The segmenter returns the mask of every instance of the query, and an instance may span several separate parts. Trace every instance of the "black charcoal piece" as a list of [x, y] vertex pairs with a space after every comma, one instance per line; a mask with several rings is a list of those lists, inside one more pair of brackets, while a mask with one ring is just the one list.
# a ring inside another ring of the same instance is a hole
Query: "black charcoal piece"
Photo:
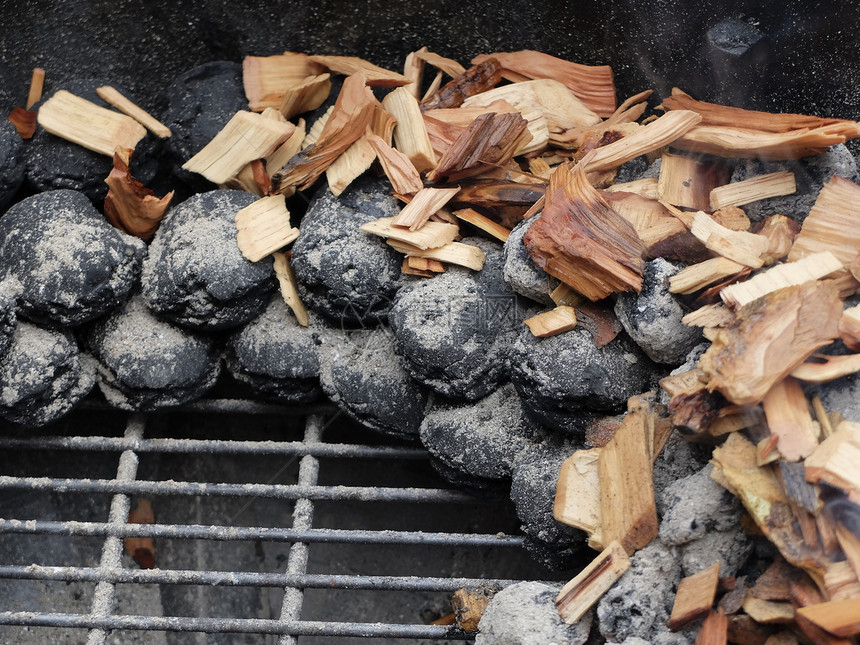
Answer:
[[70, 190], [57, 190], [34, 195], [15, 204], [0, 220], [0, 280], [13, 276], [22, 284], [19, 305], [22, 316], [40, 323], [66, 325], [78, 325], [103, 315], [123, 302], [137, 279], [147, 247], [142, 241], [126, 234], [111, 226], [82, 193]]
[[239, 110], [248, 110], [248, 105], [242, 82], [242, 67], [239, 63], [224, 61], [212, 61], [194, 68], [181, 75], [168, 86], [159, 99], [160, 120], [171, 130], [172, 136], [166, 141], [166, 148], [174, 165], [173, 172], [180, 178], [201, 191], [214, 186], [201, 175], [182, 170], [181, 166], [210, 142]]
[[559, 614], [555, 601], [561, 586], [551, 586], [544, 583], [527, 581], [515, 583], [496, 593], [485, 610], [479, 624], [479, 632], [475, 641], [476, 645], [582, 645], [588, 640], [594, 612], [589, 612], [573, 626], [564, 623]]
[[30, 427], [38, 427], [59, 419], [73, 408], [91, 389], [95, 382], [95, 362], [91, 357], [81, 354], [71, 333], [42, 328], [23, 321], [18, 321], [10, 346], [0, 358], [0, 417], [8, 421]]
[[508, 479], [511, 475], [513, 464], [519, 454], [529, 448], [537, 429], [524, 418], [521, 404], [514, 388], [508, 384], [476, 402], [468, 403], [441, 401], [429, 408], [421, 424], [420, 433], [421, 441], [431, 454], [451, 468], [470, 476], [482, 479]]
[[315, 337], [319, 332], [320, 323], [316, 316], [312, 317], [308, 327], [300, 326], [294, 315], [285, 303], [279, 292], [272, 296], [266, 309], [261, 315], [233, 334], [227, 343], [226, 362], [227, 369], [235, 379], [250, 386], [259, 396], [292, 402], [307, 402], [315, 400], [322, 394], [319, 382], [319, 361]]
[[523, 238], [529, 227], [541, 217], [537, 215], [520, 223], [514, 228], [504, 245], [504, 278], [507, 284], [516, 292], [526, 297], [543, 304], [554, 306], [554, 302], [548, 294], [561, 283], [557, 279], [550, 276], [534, 263], [523, 242]]
[[138, 294], [109, 317], [94, 324], [87, 334], [87, 346], [98, 361], [98, 385], [108, 401], [116, 407], [128, 410], [148, 411], [182, 404], [199, 398], [214, 385], [220, 372], [220, 358], [211, 338], [191, 332], [154, 317]]
[[0, 214], [14, 198], [24, 179], [25, 169], [23, 143], [14, 126], [10, 121], [5, 119], [0, 122]]
[[271, 257], [252, 263], [243, 257], [237, 245], [235, 218], [237, 212], [255, 201], [256, 197], [246, 192], [227, 190], [217, 190], [195, 195], [169, 210], [154, 238], [143, 266], [142, 281], [144, 300], [158, 316], [192, 329], [211, 330], [235, 328], [251, 320], [263, 311], [275, 286]]
[[415, 282], [398, 293], [389, 317], [396, 341], [396, 347], [404, 366], [412, 377], [446, 397], [474, 401], [489, 394], [508, 378], [507, 350], [523, 322], [531, 313], [524, 301], [505, 284], [502, 275], [502, 253], [499, 245], [478, 238], [464, 238], [463, 242], [480, 246], [488, 256], [484, 269], [478, 273], [451, 265], [439, 276]]
[[684, 325], [681, 321], [686, 312], [669, 291], [669, 278], [680, 271], [681, 266], [660, 258], [646, 263], [641, 293], [629, 292], [619, 294], [614, 311], [620, 322], [629, 335], [652, 360], [658, 363], [677, 366], [685, 361], [686, 356], [703, 337], [699, 328]]
[[320, 380], [324, 392], [339, 408], [365, 426], [378, 432], [413, 439], [417, 437], [427, 398], [427, 392], [403, 370], [396, 358], [389, 330], [383, 326], [371, 329], [344, 331], [332, 328], [322, 336], [320, 347]]
[[[112, 157], [98, 153], [49, 133], [41, 127], [37, 127], [35, 134], [25, 145], [26, 173], [27, 182], [37, 191], [46, 191], [58, 189], [70, 189], [82, 192], [94, 203], [100, 206], [109, 188], [105, 181], [113, 167]], [[57, 91], [65, 90], [100, 106], [113, 109], [97, 95], [96, 88], [105, 85], [111, 85], [129, 99], [135, 101], [134, 96], [127, 90], [105, 79], [75, 79], [56, 85], [33, 109], [37, 109]], [[134, 147], [130, 170], [135, 179], [146, 185], [155, 177], [158, 167], [155, 157], [158, 144], [154, 136], [148, 132]]]
[[579, 327], [568, 332], [548, 338], [537, 338], [526, 328], [519, 334], [510, 351], [511, 378], [519, 393], [525, 408], [538, 422], [567, 433], [580, 434], [595, 411], [608, 412], [621, 412], [629, 397], [651, 389], [656, 372], [655, 366], [623, 332], [603, 348], [598, 348], [589, 332]]
[[337, 198], [325, 185], [316, 193], [300, 225], [301, 232], [292, 248], [292, 266], [299, 281], [299, 290], [303, 301], [309, 307], [346, 327], [373, 327], [386, 317], [394, 297], [401, 284], [402, 255], [396, 252], [381, 238], [359, 230], [363, 224], [382, 217], [394, 217], [400, 210], [387, 181], [367, 177], [358, 180]]
[[0, 282], [0, 358], [4, 354], [11, 345], [13, 336], [17, 322], [16, 307], [16, 300], [20, 291], [20, 284], [15, 278], [8, 278]]

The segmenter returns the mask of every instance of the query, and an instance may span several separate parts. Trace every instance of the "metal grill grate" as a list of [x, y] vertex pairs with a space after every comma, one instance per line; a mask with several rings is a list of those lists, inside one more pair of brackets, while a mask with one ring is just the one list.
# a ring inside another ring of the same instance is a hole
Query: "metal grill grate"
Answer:
[[[0, 463], [27, 462], [27, 454], [61, 455], [74, 476], [35, 476], [22, 472], [0, 475], [0, 494], [7, 500], [0, 510], [16, 509], [16, 495], [51, 495], [62, 511], [62, 500], [105, 498], [107, 522], [79, 518], [21, 517], [0, 520], [0, 540], [21, 539], [100, 541], [100, 556], [89, 566], [54, 561], [63, 550], [51, 545], [38, 563], [14, 562], [11, 556], [0, 559], [0, 582], [14, 591], [0, 594], [0, 625], [84, 629], [88, 645], [104, 644], [112, 630], [270, 635], [251, 642], [295, 643], [303, 636], [375, 638], [462, 639], [467, 636], [453, 627], [415, 622], [343, 620], [344, 592], [452, 592], [462, 587], [513, 582], [486, 576], [487, 567], [506, 573], [535, 571], [519, 551], [523, 537], [504, 533], [391, 529], [380, 508], [392, 505], [397, 509], [435, 506], [444, 516], [454, 507], [492, 509], [489, 514], [503, 516], [515, 527], [509, 508], [499, 509], [500, 500], [481, 500], [436, 482], [436, 487], [323, 482], [321, 461], [337, 476], [336, 462], [366, 463], [362, 476], [374, 481], [398, 463], [406, 471], [427, 467], [425, 451], [363, 434], [361, 443], [323, 440], [337, 414], [331, 408], [286, 408], [242, 400], [218, 399], [189, 406], [191, 425], [233, 424], [226, 438], [149, 437], [152, 424], [173, 433], [164, 415], [118, 417], [125, 426], [115, 437], [100, 429], [89, 437], [77, 434], [44, 436], [23, 434], [0, 436]], [[284, 594], [279, 608], [271, 601], [269, 615], [193, 616], [146, 615], [117, 602], [120, 588], [148, 585], [158, 588], [252, 588]], [[279, 544], [290, 545], [279, 571], [245, 570], [228, 561], [226, 567], [192, 566], [139, 569], [123, 552], [124, 536], [156, 537], [156, 559], [161, 545], [179, 542]], [[410, 564], [409, 549], [441, 548], [447, 556], [420, 555], [416, 561], [444, 571], [452, 561], [469, 562], [475, 552], [480, 576], [411, 575], [329, 571], [311, 572], [309, 553], [324, 546], [395, 549], [400, 567]], [[250, 505], [269, 499], [284, 509], [284, 527], [272, 513], [272, 526], [245, 526], [241, 521], [205, 523], [159, 521], [148, 525], [127, 524], [132, 495], [156, 498], [156, 515], [175, 500], [235, 500], [243, 505], [232, 515], [241, 517]], [[88, 611], [23, 610], [17, 603], [30, 592], [14, 592], [16, 581], [44, 581], [61, 595], [71, 582], [90, 590]], [[251, 465], [242, 481], [193, 481], [175, 468], [176, 458], [187, 464], [208, 460], [244, 460]], [[272, 420], [298, 416], [304, 420], [303, 435], [292, 440], [243, 439], [233, 436], [265, 416]], [[314, 522], [318, 506], [331, 503], [349, 509], [358, 504], [370, 505], [371, 527], [320, 526]], [[305, 589], [339, 594], [334, 601], [316, 600], [314, 607], [331, 605], [330, 616], [304, 619]], [[114, 460], [119, 457], [114, 477], [85, 477], [77, 472], [75, 462]], [[142, 459], [167, 459], [171, 478], [143, 478]], [[253, 480], [266, 475], [264, 461], [282, 465], [264, 484]], [[274, 483], [278, 477], [296, 478], [294, 483]], [[287, 502], [292, 502], [292, 522], [289, 518]]]

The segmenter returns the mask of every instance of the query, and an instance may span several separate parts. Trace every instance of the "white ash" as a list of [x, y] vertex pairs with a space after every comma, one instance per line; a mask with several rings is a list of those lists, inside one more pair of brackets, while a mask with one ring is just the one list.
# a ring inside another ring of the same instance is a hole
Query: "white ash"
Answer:
[[214, 385], [220, 373], [220, 358], [212, 339], [183, 329], [155, 317], [148, 309], [140, 296], [136, 295], [114, 314], [94, 324], [87, 334], [87, 345], [98, 360], [98, 385], [107, 400], [114, 406], [125, 410], [148, 411], [179, 405], [199, 398]]
[[702, 338], [701, 328], [684, 325], [681, 321], [686, 312], [673, 294], [669, 293], [669, 278], [682, 269], [681, 265], [659, 258], [645, 263], [641, 293], [629, 292], [619, 294], [614, 310], [621, 324], [630, 336], [653, 361], [663, 364], [676, 365], [684, 362], [687, 355]]
[[246, 192], [230, 190], [217, 190], [195, 195], [168, 211], [155, 235], [144, 264], [141, 278], [144, 298], [148, 306], [159, 316], [182, 326], [200, 330], [214, 330], [235, 328], [251, 320], [263, 311], [275, 286], [272, 262], [269, 257], [253, 263], [242, 256], [236, 241], [235, 215], [238, 211], [254, 202], [256, 197]]
[[280, 294], [276, 293], [272, 296], [266, 309], [261, 315], [233, 334], [227, 343], [225, 362], [230, 374], [237, 380], [250, 386], [255, 393], [264, 397], [293, 402], [308, 402], [317, 399], [322, 393], [319, 383], [319, 363], [316, 340], [321, 324], [317, 316], [309, 316], [309, 327], [304, 327], [300, 325]]
[[844, 177], [856, 183], [860, 180], [860, 174], [855, 160], [844, 143], [832, 147], [823, 154], [797, 160], [777, 161], [745, 160], [738, 165], [730, 181], [735, 182], [765, 174], [787, 170], [794, 173], [798, 191], [794, 194], [757, 201], [743, 206], [744, 210], [752, 221], [756, 222], [774, 214], [781, 214], [801, 223], [808, 214], [824, 184], [833, 176]]
[[521, 582], [509, 586], [496, 594], [487, 606], [479, 623], [479, 632], [475, 641], [476, 645], [583, 645], [588, 639], [592, 624], [593, 612], [588, 612], [575, 625], [569, 626], [563, 622], [555, 605], [555, 598], [562, 587], [536, 582]]
[[420, 439], [429, 452], [452, 468], [471, 476], [486, 479], [505, 479], [511, 476], [513, 464], [519, 454], [529, 448], [535, 430], [524, 417], [520, 401], [513, 386], [508, 384], [476, 402], [462, 403], [443, 401], [429, 407], [421, 424]]
[[8, 119], [3, 119], [0, 123], [0, 214], [4, 211], [6, 207], [14, 198], [24, 179], [25, 171], [23, 143], [14, 126]]
[[519, 393], [526, 409], [535, 419], [551, 428], [571, 434], [581, 435], [587, 422], [598, 412], [616, 412], [623, 409], [629, 397], [650, 389], [657, 373], [656, 367], [623, 332], [602, 348], [597, 347], [591, 334], [584, 329], [576, 328], [568, 332], [547, 338], [535, 338], [527, 328], [522, 331], [510, 349], [511, 378]]
[[521, 295], [543, 304], [555, 306], [550, 296], [550, 291], [560, 284], [559, 280], [549, 275], [541, 268], [536, 265], [524, 245], [523, 238], [529, 227], [540, 218], [540, 213], [527, 220], [522, 221], [512, 231], [504, 245], [504, 280], [515, 291]]
[[677, 430], [673, 430], [662, 451], [654, 463], [653, 474], [654, 493], [658, 514], [662, 517], [666, 512], [665, 498], [664, 491], [679, 479], [692, 475], [700, 470], [709, 461], [711, 448], [704, 444], [699, 445], [686, 441]]
[[146, 248], [143, 242], [118, 230], [109, 224], [82, 193], [70, 190], [56, 190], [35, 195], [15, 204], [0, 220], [0, 281], [14, 276], [21, 284], [19, 303], [21, 316], [40, 323], [70, 326], [79, 325], [103, 315], [123, 302], [137, 280]]
[[308, 307], [343, 325], [369, 327], [377, 324], [387, 316], [392, 300], [402, 284], [401, 277], [402, 256], [388, 246], [382, 238], [359, 230], [361, 225], [382, 217], [394, 217], [400, 210], [399, 204], [391, 195], [391, 188], [387, 180], [364, 178], [353, 183], [340, 197], [335, 197], [325, 185], [314, 196], [300, 224], [300, 234], [293, 246], [291, 264], [299, 283], [299, 293]]
[[0, 418], [29, 427], [38, 427], [57, 420], [71, 410], [92, 388], [95, 382], [95, 361], [90, 357], [81, 353], [71, 333], [42, 328], [23, 321], [18, 321], [11, 345], [0, 359]]
[[754, 542], [739, 524], [727, 530], [709, 533], [697, 539], [680, 546], [682, 575], [686, 577], [694, 574], [720, 561], [720, 577], [727, 577], [736, 576], [745, 565], [753, 550]]
[[371, 329], [344, 331], [333, 327], [319, 338], [320, 380], [324, 392], [340, 409], [365, 426], [378, 432], [408, 438], [417, 438], [427, 399], [427, 392], [402, 369], [395, 355], [389, 329], [383, 326]]

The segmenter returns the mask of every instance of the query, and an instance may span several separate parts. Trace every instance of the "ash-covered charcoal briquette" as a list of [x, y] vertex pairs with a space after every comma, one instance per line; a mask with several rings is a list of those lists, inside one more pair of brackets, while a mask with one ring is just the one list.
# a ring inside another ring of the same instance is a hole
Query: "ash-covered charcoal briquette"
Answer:
[[17, 322], [16, 307], [16, 302], [20, 289], [20, 283], [14, 278], [8, 278], [0, 282], [0, 358], [4, 354], [11, 344]]
[[249, 193], [230, 190], [217, 190], [195, 195], [169, 210], [154, 238], [143, 266], [142, 279], [143, 295], [147, 305], [159, 316], [183, 326], [200, 330], [215, 330], [235, 328], [253, 319], [264, 310], [275, 287], [273, 266], [270, 257], [253, 263], [243, 257], [236, 241], [235, 215], [238, 211], [254, 202], [257, 198]]
[[59, 419], [73, 408], [92, 388], [95, 382], [96, 364], [91, 357], [81, 353], [73, 336], [68, 332], [47, 329], [19, 320], [15, 329], [11, 344], [0, 358], [0, 417], [8, 421], [30, 427], [38, 427]]
[[212, 339], [183, 329], [155, 317], [148, 309], [139, 295], [135, 295], [124, 306], [107, 318], [94, 324], [86, 336], [87, 346], [98, 361], [98, 386], [112, 406], [128, 410], [148, 411], [182, 404], [199, 398], [214, 385], [220, 372], [220, 357]]
[[402, 284], [401, 277], [402, 257], [378, 237], [359, 230], [362, 225], [379, 218], [396, 216], [401, 208], [391, 194], [391, 188], [387, 180], [366, 177], [356, 181], [337, 198], [325, 185], [315, 194], [300, 225], [300, 234], [292, 248], [292, 267], [299, 282], [299, 291], [305, 305], [343, 325], [368, 328], [376, 325], [388, 315], [392, 300]]
[[430, 453], [451, 468], [470, 476], [482, 479], [505, 479], [511, 476], [513, 464], [520, 452], [527, 449], [540, 431], [524, 417], [521, 404], [514, 388], [509, 383], [477, 402], [465, 403], [446, 401], [435, 402], [427, 411], [420, 428], [421, 441]]
[[25, 171], [23, 143], [14, 126], [10, 121], [3, 119], [0, 123], [0, 214], [14, 198], [24, 179]]
[[123, 302], [137, 280], [147, 246], [139, 239], [128, 235], [111, 226], [82, 193], [70, 190], [57, 190], [34, 195], [14, 205], [0, 220], [0, 280], [11, 277], [16, 278], [22, 287], [19, 302], [21, 316], [37, 322], [73, 326], [92, 320], [106, 313]]
[[479, 632], [475, 641], [476, 645], [583, 645], [587, 640], [592, 626], [593, 612], [587, 612], [580, 621], [570, 626], [562, 621], [555, 603], [556, 596], [562, 587], [529, 581], [516, 583], [505, 588], [494, 596], [486, 608], [479, 624]]
[[[43, 127], [37, 127], [35, 134], [24, 146], [27, 182], [37, 191], [46, 191], [58, 189], [70, 189], [82, 192], [94, 203], [100, 206], [109, 190], [105, 180], [113, 168], [112, 157], [95, 152], [47, 132]], [[106, 79], [74, 79], [56, 85], [33, 109], [36, 110], [57, 91], [64, 90], [106, 108], [113, 109], [97, 95], [96, 88], [106, 85], [114, 87], [130, 100], [135, 101], [134, 96], [127, 90]], [[159, 166], [155, 159], [158, 144], [154, 135], [147, 133], [135, 146], [130, 168], [131, 173], [135, 179], [146, 185], [154, 178]]]
[[539, 214], [518, 224], [512, 231], [504, 245], [504, 278], [506, 282], [513, 290], [521, 295], [543, 304], [555, 306], [549, 294], [560, 282], [535, 264], [528, 252], [523, 241], [524, 236], [530, 226], [540, 218]]
[[272, 295], [266, 310], [259, 316], [231, 336], [226, 347], [226, 367], [234, 379], [250, 386], [259, 396], [292, 402], [308, 402], [319, 398], [322, 393], [319, 381], [319, 360], [315, 336], [319, 334], [322, 323], [317, 316], [311, 315], [308, 327], [301, 327], [279, 293]]
[[408, 438], [417, 438], [427, 399], [427, 391], [411, 379], [396, 359], [389, 329], [382, 326], [373, 329], [345, 331], [333, 328], [322, 336], [319, 349], [320, 369], [320, 381], [324, 392], [339, 408], [365, 426], [378, 432]]
[[166, 147], [174, 165], [173, 174], [201, 191], [214, 186], [201, 175], [180, 169], [182, 165], [209, 143], [238, 111], [248, 109], [248, 102], [244, 93], [241, 64], [227, 61], [212, 61], [194, 68], [181, 75], [168, 86], [158, 100], [159, 119], [171, 130], [172, 135], [166, 142]]
[[591, 334], [583, 328], [576, 328], [568, 332], [547, 338], [537, 338], [526, 328], [519, 335], [510, 350], [511, 379], [520, 395], [526, 410], [539, 422], [559, 431], [576, 434], [584, 433], [584, 426], [598, 412], [617, 412], [623, 409], [629, 397], [651, 389], [657, 372], [656, 367], [623, 332], [602, 348], [598, 348]]
[[684, 325], [681, 321], [686, 312], [669, 291], [669, 278], [677, 273], [681, 267], [661, 258], [645, 263], [642, 289], [640, 293], [628, 292], [619, 294], [614, 310], [619, 321], [630, 336], [653, 361], [663, 364], [678, 365], [684, 362], [687, 354], [702, 340], [701, 328]]

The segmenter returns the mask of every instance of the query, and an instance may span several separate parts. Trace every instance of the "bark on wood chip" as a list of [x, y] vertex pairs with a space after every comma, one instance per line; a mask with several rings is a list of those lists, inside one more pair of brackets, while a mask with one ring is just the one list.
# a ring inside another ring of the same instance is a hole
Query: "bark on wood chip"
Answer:
[[734, 323], [729, 327], [717, 330], [713, 343], [699, 361], [699, 367], [709, 376], [709, 389], [719, 391], [730, 401], [739, 405], [755, 404], [762, 400], [772, 386], [790, 373], [816, 350], [828, 344], [838, 336], [837, 326], [841, 312], [841, 305], [834, 286], [828, 282], [807, 282], [800, 286], [785, 288], [767, 295], [740, 309]]
[[793, 194], [797, 191], [794, 173], [789, 171], [780, 171], [750, 178], [745, 180], [716, 187], [710, 192], [710, 209], [715, 210], [729, 206], [739, 206], [773, 197]]
[[146, 129], [131, 117], [100, 106], [65, 90], [59, 90], [42, 104], [37, 114], [37, 122], [48, 132], [98, 153], [112, 157], [117, 146], [134, 149], [136, 145], [146, 134]]
[[598, 466], [600, 447], [587, 450], [578, 450], [563, 462], [557, 483], [553, 512], [554, 518], [560, 522], [581, 530], [587, 534], [589, 546], [598, 551], [604, 550], [601, 534], [601, 499]]
[[609, 544], [595, 559], [561, 589], [556, 599], [556, 605], [563, 621], [569, 625], [576, 624], [595, 603], [608, 591], [630, 566], [630, 559], [622, 546], [615, 540]]
[[348, 76], [358, 73], [362, 73], [369, 87], [397, 87], [409, 84], [412, 81], [401, 74], [380, 67], [358, 57], [346, 56], [325, 56], [315, 55], [308, 57], [311, 62], [317, 63], [334, 72]]
[[298, 292], [296, 279], [286, 254], [276, 251], [273, 255], [274, 270], [279, 283], [281, 294], [285, 302], [293, 312], [299, 325], [307, 327], [309, 323], [309, 319], [307, 310], [301, 300]]
[[422, 249], [410, 243], [397, 240], [392, 237], [388, 242], [394, 249], [411, 257], [422, 257], [437, 260], [441, 262], [462, 266], [477, 271], [482, 269], [486, 257], [481, 248], [457, 242], [452, 242], [437, 248]]
[[860, 634], [860, 597], [851, 599], [826, 602], [801, 608], [797, 610], [799, 614], [819, 627], [837, 636], [848, 638]]
[[719, 573], [720, 563], [718, 562], [703, 570], [680, 580], [668, 624], [670, 631], [677, 631], [697, 620], [709, 614], [713, 606], [719, 581]]
[[527, 325], [534, 336], [541, 338], [553, 336], [572, 330], [576, 326], [577, 322], [576, 314], [574, 308], [569, 306], [558, 306], [558, 307], [529, 318], [522, 322]]
[[474, 96], [491, 89], [501, 81], [501, 68], [498, 62], [491, 58], [469, 68], [455, 77], [452, 81], [441, 87], [438, 91], [422, 102], [421, 111], [443, 108], [456, 108], [463, 104], [468, 98]]
[[523, 144], [531, 140], [531, 136], [527, 129], [527, 122], [518, 114], [499, 114], [489, 113], [480, 116], [463, 132], [459, 135], [450, 148], [439, 161], [437, 167], [428, 174], [429, 181], [439, 181], [445, 178], [449, 181], [455, 181], [481, 173], [488, 166], [501, 165], [510, 160], [521, 148]]
[[542, 216], [525, 234], [524, 242], [529, 253], [537, 265], [564, 282], [593, 301], [599, 300], [616, 291], [640, 291], [642, 282], [644, 247], [630, 224], [613, 210], [602, 196], [590, 185], [581, 163], [571, 171], [562, 164], [552, 175]]
[[414, 231], [393, 225], [393, 218], [380, 218], [359, 227], [362, 231], [383, 237], [392, 239], [407, 243], [419, 249], [429, 249], [442, 247], [454, 241], [460, 231], [457, 226], [445, 223], [433, 222], [428, 222], [419, 229]]
[[109, 175], [105, 180], [109, 187], [104, 204], [104, 212], [108, 221], [117, 228], [146, 241], [152, 239], [174, 194], [173, 190], [162, 198], [158, 198], [155, 193], [133, 178], [129, 169], [130, 158], [133, 153], [132, 149], [117, 147], [113, 157], [113, 167]]
[[700, 210], [693, 217], [691, 232], [698, 239], [709, 249], [722, 256], [749, 267], [758, 268], [764, 265], [764, 257], [770, 246], [769, 240], [765, 237], [742, 231], [733, 231], [719, 224], [712, 218]]
[[437, 162], [436, 155], [429, 139], [424, 121], [417, 100], [404, 88], [398, 88], [387, 95], [382, 102], [384, 108], [396, 119], [397, 124], [394, 130], [394, 140], [396, 148], [407, 156], [419, 172], [424, 172], [435, 167]]
[[419, 190], [407, 205], [393, 218], [391, 225], [395, 227], [406, 228], [413, 232], [419, 230], [428, 220], [431, 216], [444, 206], [459, 192], [459, 188], [441, 188], [430, 187]]
[[695, 645], [725, 645], [727, 642], [728, 628], [728, 620], [722, 610], [710, 611], [699, 630], [695, 643]]
[[332, 111], [315, 143], [294, 156], [283, 168], [275, 173], [272, 178], [272, 192], [280, 193], [293, 186], [298, 186], [301, 191], [311, 186], [316, 180], [347, 148], [364, 135], [366, 129], [371, 123], [378, 103], [360, 72], [346, 78]]
[[860, 424], [846, 422], [841, 423], [833, 434], [822, 441], [805, 462], [807, 481], [817, 484], [826, 483], [844, 490], [855, 504], [860, 503], [860, 472], [856, 466], [860, 461]]
[[[151, 569], [155, 567], [155, 550], [153, 538], [145, 537], [130, 536], [123, 539], [125, 551], [144, 569]], [[147, 499], [139, 499], [135, 507], [129, 513], [128, 524], [154, 524], [155, 520], [151, 502]]]
[[657, 199], [681, 207], [705, 211], [716, 210], [719, 206], [713, 208], [710, 196], [718, 187], [728, 183], [730, 176], [730, 168], [724, 163], [709, 159], [697, 158], [684, 155], [665, 153], [662, 157], [657, 189]]
[[248, 111], [239, 111], [205, 147], [182, 165], [183, 169], [200, 174], [216, 184], [224, 184], [243, 169], [245, 165], [256, 159], [268, 157], [293, 134], [295, 126], [287, 122], [282, 122]]
[[235, 219], [237, 230], [237, 244], [244, 257], [252, 262], [256, 262], [294, 241], [299, 236], [299, 229], [292, 226], [290, 222], [290, 214], [285, 204], [285, 197], [281, 195], [272, 195], [260, 199], [237, 212]]
[[280, 102], [276, 107], [288, 120], [296, 115], [313, 110], [321, 106], [330, 95], [332, 84], [330, 74], [325, 73], [317, 75], [308, 76], [297, 83], [285, 89]]
[[286, 52], [282, 54], [264, 57], [246, 56], [243, 60], [243, 84], [246, 97], [249, 103], [249, 110], [260, 111], [267, 108], [280, 108], [285, 91], [299, 84], [310, 76], [321, 74], [324, 70], [321, 65], [312, 62], [306, 54], [294, 52]]
[[511, 230], [490, 219], [470, 208], [455, 210], [453, 213], [457, 219], [464, 221], [484, 231], [502, 242], [506, 241], [510, 235]]
[[530, 79], [550, 78], [565, 84], [584, 103], [602, 118], [609, 117], [614, 114], [616, 107], [616, 94], [612, 70], [610, 66], [588, 66], [564, 60], [544, 53], [531, 50], [523, 50], [515, 52], [500, 52], [478, 56], [472, 60], [473, 65], [491, 57], [496, 59], [502, 64], [504, 77], [515, 82]]

